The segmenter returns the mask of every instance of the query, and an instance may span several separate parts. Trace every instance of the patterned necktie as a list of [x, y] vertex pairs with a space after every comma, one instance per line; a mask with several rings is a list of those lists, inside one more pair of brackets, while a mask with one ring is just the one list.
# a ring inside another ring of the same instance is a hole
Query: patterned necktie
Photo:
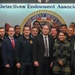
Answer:
[[12, 47], [15, 48], [15, 44], [14, 39], [11, 39]]
[[45, 37], [45, 56], [48, 57], [48, 48], [47, 41], [47, 37]]

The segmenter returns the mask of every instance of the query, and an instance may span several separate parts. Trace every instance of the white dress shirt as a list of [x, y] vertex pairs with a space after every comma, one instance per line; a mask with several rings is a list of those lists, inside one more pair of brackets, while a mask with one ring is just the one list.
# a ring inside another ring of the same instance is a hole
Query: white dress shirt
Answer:
[[45, 46], [45, 36], [47, 40], [47, 44], [48, 54], [49, 57], [49, 40], [48, 36], [43, 35], [44, 44]]

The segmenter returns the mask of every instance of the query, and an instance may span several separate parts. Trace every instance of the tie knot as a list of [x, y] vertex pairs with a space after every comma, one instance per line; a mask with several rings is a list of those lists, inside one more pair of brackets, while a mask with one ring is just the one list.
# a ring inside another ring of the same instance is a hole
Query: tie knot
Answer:
[[47, 38], [46, 35], [45, 38]]
[[11, 40], [14, 40], [14, 38], [11, 38]]

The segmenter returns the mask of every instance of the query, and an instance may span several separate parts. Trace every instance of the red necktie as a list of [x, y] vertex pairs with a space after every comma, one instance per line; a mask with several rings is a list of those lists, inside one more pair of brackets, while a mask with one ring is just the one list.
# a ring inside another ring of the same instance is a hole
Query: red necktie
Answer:
[[15, 44], [14, 39], [11, 39], [12, 47], [15, 48]]

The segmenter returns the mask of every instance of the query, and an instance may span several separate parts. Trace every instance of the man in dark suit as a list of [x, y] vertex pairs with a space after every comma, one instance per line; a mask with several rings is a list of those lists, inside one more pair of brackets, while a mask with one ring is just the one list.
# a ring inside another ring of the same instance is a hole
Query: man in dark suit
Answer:
[[3, 27], [0, 27], [0, 75], [4, 75], [4, 69], [2, 65], [3, 63], [1, 51], [2, 43], [4, 39], [4, 37], [5, 31]]
[[8, 37], [7, 38], [3, 40], [2, 47], [2, 54], [3, 62], [5, 69], [5, 75], [15, 75], [13, 74], [14, 72], [14, 53], [15, 45], [15, 41], [13, 37], [15, 32], [13, 27], [9, 27], [8, 33]]
[[71, 44], [71, 63], [72, 75], [75, 75], [75, 35], [74, 35], [70, 42]]
[[42, 28], [42, 34], [39, 35], [35, 38], [33, 46], [33, 55], [34, 67], [35, 65], [37, 67], [36, 71], [36, 75], [48, 75], [49, 73], [49, 67], [52, 67], [52, 54], [53, 44], [53, 40], [52, 36], [50, 36], [48, 35], [49, 31], [49, 26], [48, 25], [44, 25]]

